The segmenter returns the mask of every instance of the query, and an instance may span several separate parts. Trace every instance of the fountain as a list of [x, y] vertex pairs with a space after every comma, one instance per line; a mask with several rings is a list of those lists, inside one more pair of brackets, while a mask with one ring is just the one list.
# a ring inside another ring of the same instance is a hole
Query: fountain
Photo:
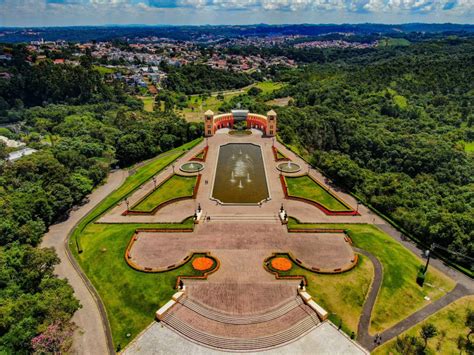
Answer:
[[301, 168], [299, 164], [289, 161], [288, 162], [280, 163], [277, 167], [278, 170], [282, 172], [289, 173], [295, 173], [301, 170]]
[[224, 204], [237, 203], [256, 204], [268, 198], [269, 194], [264, 165], [261, 147], [257, 145], [248, 143], [231, 143], [220, 146], [212, 193], [212, 197]]
[[199, 162], [187, 162], [189, 163], [185, 163], [180, 166], [180, 170], [186, 173], [195, 173], [200, 171], [204, 169], [204, 164], [203, 164]]

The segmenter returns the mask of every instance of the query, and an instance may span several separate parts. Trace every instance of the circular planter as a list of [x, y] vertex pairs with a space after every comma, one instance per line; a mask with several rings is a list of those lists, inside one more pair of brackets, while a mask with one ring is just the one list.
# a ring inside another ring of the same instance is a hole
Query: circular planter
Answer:
[[192, 267], [196, 270], [200, 271], [204, 271], [208, 270], [212, 268], [214, 264], [214, 262], [211, 258], [205, 257], [199, 257], [195, 259], [194, 259], [192, 263]]
[[277, 169], [282, 172], [287, 173], [295, 173], [301, 170], [301, 168], [299, 164], [289, 161], [287, 162], [285, 162], [278, 164]]
[[277, 257], [271, 260], [271, 265], [273, 269], [280, 271], [286, 271], [290, 270], [292, 266], [292, 262], [289, 259], [281, 257]]
[[204, 169], [204, 164], [197, 162], [189, 162], [185, 163], [180, 166], [180, 170], [186, 173], [195, 173], [200, 171]]

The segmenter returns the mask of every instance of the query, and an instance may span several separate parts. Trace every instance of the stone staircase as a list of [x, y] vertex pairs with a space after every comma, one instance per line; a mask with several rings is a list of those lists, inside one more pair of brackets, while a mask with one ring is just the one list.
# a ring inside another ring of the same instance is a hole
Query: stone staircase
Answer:
[[190, 340], [201, 344], [205, 346], [225, 351], [259, 351], [276, 347], [293, 341], [309, 332], [321, 322], [313, 310], [296, 298], [278, 308], [264, 314], [232, 316], [207, 307], [188, 299], [181, 300], [179, 304], [166, 314], [162, 322]]
[[241, 316], [225, 314], [207, 307], [194, 301], [187, 297], [179, 301], [181, 304], [206, 318], [220, 322], [230, 324], [251, 324], [269, 321], [277, 318], [304, 304], [301, 298], [299, 296], [280, 307], [267, 313], [261, 314]]
[[236, 221], [245, 222], [245, 221], [249, 222], [272, 223], [279, 222], [280, 220], [278, 216], [275, 214], [273, 215], [207, 215], [204, 217], [204, 221], [207, 217], [211, 217], [210, 221]]

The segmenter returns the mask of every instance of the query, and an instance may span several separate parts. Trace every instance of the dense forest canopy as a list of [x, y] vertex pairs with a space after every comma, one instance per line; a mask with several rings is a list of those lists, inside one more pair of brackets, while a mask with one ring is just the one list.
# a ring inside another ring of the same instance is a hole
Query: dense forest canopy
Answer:
[[411, 234], [427, 245], [435, 243], [457, 253], [448, 255], [468, 267], [473, 264], [467, 257], [474, 257], [474, 158], [463, 150], [463, 142], [473, 142], [474, 135], [474, 40], [452, 42], [448, 40], [379, 52], [333, 64], [312, 65], [285, 75], [290, 84], [280, 91], [279, 95], [290, 95], [294, 100], [294, 106], [279, 109], [280, 135], [285, 142], [298, 145], [308, 151], [313, 162], [341, 185], [355, 192], [372, 205], [390, 217]]
[[[52, 250], [37, 248], [43, 235], [51, 224], [61, 219], [105, 178], [113, 166], [127, 167], [202, 135], [202, 124], [187, 122], [174, 112], [175, 107], [187, 106], [187, 96], [244, 87], [258, 80], [270, 79], [284, 83], [279, 90], [263, 92], [255, 87], [222, 102], [220, 111], [228, 111], [238, 105], [261, 114], [274, 107], [279, 116], [279, 138], [297, 149], [337, 183], [380, 211], [425, 245], [438, 244], [444, 256], [471, 270], [474, 256], [474, 155], [463, 148], [474, 140], [474, 39], [439, 35], [425, 41], [418, 33], [412, 45], [354, 49], [297, 49], [286, 46], [269, 48], [231, 47], [227, 53], [260, 53], [264, 56], [285, 55], [299, 62], [299, 68], [269, 67], [258, 73], [248, 74], [212, 69], [203, 65], [165, 66], [168, 77], [155, 101], [165, 103], [154, 112], [144, 112], [142, 101], [130, 95], [123, 83], [107, 82], [93, 66], [93, 60], [88, 54], [82, 57], [79, 66], [54, 65], [48, 60], [34, 65], [24, 46], [13, 46], [12, 59], [2, 70], [12, 74], [8, 80], [0, 79], [0, 122], [16, 123], [19, 130], [0, 128], [0, 134], [26, 142], [38, 152], [12, 163], [4, 162], [9, 149], [0, 142], [0, 296], [0, 353], [16, 353], [45, 352], [40, 343], [46, 337], [62, 338], [74, 329], [69, 319], [79, 306], [68, 283], [56, 278], [52, 272], [59, 259]], [[288, 107], [272, 106], [272, 99], [287, 98]], [[56, 351], [66, 351], [68, 344], [62, 344]], [[268, 30], [257, 27], [246, 30], [256, 32]]]
[[188, 95], [206, 92], [225, 91], [225, 90], [241, 88], [250, 84], [254, 81], [252, 79], [249, 75], [241, 73], [234, 73], [223, 70], [213, 69], [204, 65], [186, 65], [186, 66], [175, 68], [168, 68], [168, 76], [166, 80], [165, 85], [168, 90], [184, 93]]
[[[0, 162], [0, 315], [0, 353], [20, 353], [66, 351], [68, 343], [61, 340], [70, 340], [73, 328], [70, 319], [79, 306], [67, 281], [58, 279], [53, 273], [54, 266], [60, 261], [53, 250], [35, 248], [51, 224], [66, 217], [71, 208], [81, 202], [105, 178], [112, 166], [127, 166], [151, 157], [202, 135], [201, 126], [188, 123], [171, 112], [148, 113], [143, 111], [143, 103], [127, 95], [120, 86], [105, 83], [101, 76], [86, 63], [80, 66], [54, 66], [47, 62], [33, 66], [16, 58], [8, 69], [15, 74], [13, 81], [3, 81], [0, 91], [0, 101], [4, 102], [0, 115], [4, 121], [21, 121], [21, 132], [1, 128], [1, 133], [13, 139], [21, 138], [39, 151], [14, 162]], [[6, 157], [6, 148], [3, 142], [0, 146], [0, 160]], [[60, 344], [52, 350], [52, 344]]]

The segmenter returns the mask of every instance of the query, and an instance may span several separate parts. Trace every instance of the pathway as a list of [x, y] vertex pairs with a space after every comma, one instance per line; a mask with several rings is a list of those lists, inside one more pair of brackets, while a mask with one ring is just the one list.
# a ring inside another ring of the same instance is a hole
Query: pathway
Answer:
[[[390, 340], [429, 317], [440, 310], [458, 299], [470, 294], [473, 294], [472, 290], [460, 283], [458, 283], [455, 288], [444, 296], [414, 313], [380, 334], [382, 344]], [[374, 266], [374, 278], [371, 287], [364, 304], [358, 327], [358, 334], [357, 339], [359, 343], [370, 351], [374, 349], [378, 346], [375, 341], [375, 336], [369, 334], [370, 323], [372, 311], [383, 279], [383, 269], [379, 260], [370, 253], [362, 249], [354, 248], [354, 250], [370, 258]]]
[[73, 316], [72, 321], [78, 325], [78, 329], [74, 335], [71, 353], [76, 354], [104, 354], [113, 352], [113, 347], [110, 343], [111, 338], [107, 323], [104, 323], [100, 310], [100, 302], [90, 290], [85, 277], [78, 268], [77, 264], [69, 253], [67, 247], [67, 241], [69, 233], [73, 230], [77, 223], [108, 195], [122, 184], [127, 176], [127, 172], [122, 170], [117, 170], [109, 175], [105, 184], [101, 185], [88, 196], [89, 201], [85, 205], [78, 207], [72, 211], [66, 221], [50, 226], [49, 230], [44, 236], [40, 247], [54, 247], [61, 261], [55, 268], [55, 273], [62, 278], [67, 278], [82, 306]]
[[358, 252], [368, 257], [371, 261], [374, 267], [374, 276], [369, 293], [368, 294], [364, 303], [361, 316], [359, 321], [357, 333], [357, 339], [364, 347], [368, 348], [368, 344], [372, 344], [373, 340], [373, 336], [369, 335], [369, 330], [372, 311], [375, 304], [378, 293], [381, 286], [382, 281], [383, 277], [383, 269], [381, 264], [379, 260], [373, 255], [365, 250], [353, 247], [354, 251]]

